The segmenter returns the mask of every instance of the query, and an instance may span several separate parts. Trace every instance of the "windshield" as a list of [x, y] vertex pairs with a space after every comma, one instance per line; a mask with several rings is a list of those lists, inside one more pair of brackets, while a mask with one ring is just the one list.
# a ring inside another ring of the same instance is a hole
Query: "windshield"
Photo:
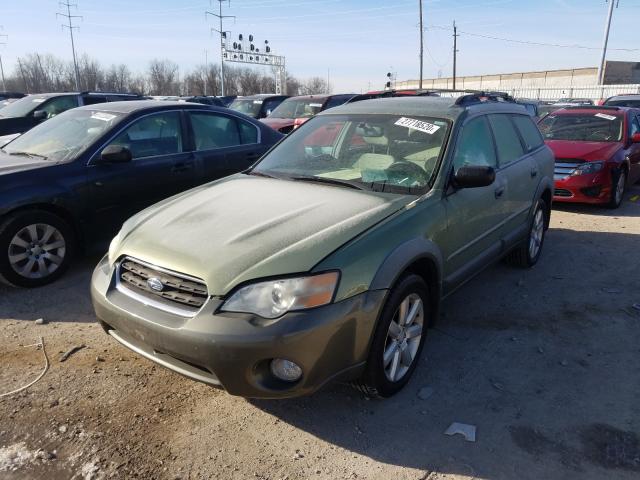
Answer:
[[315, 115], [321, 111], [325, 99], [288, 99], [281, 103], [269, 116], [269, 118], [309, 118]]
[[27, 96], [16, 101], [4, 107], [0, 113], [0, 116], [5, 117], [23, 117], [36, 110], [38, 106], [48, 99], [46, 97], [36, 96]]
[[252, 117], [257, 117], [260, 111], [263, 102], [262, 100], [246, 99], [236, 99], [230, 104], [229, 108]]
[[636, 108], [640, 108], [640, 98], [636, 99], [620, 100], [609, 100], [604, 104], [607, 106], [619, 106]]
[[602, 112], [592, 113], [550, 114], [538, 123], [541, 132], [546, 140], [561, 140], [580, 141], [603, 142], [620, 142], [622, 138], [623, 127], [622, 116]]
[[322, 115], [307, 122], [270, 152], [251, 172], [255, 174], [301, 180], [340, 184], [357, 188], [387, 192], [419, 194], [424, 192], [434, 178], [449, 125], [446, 120], [424, 117], [404, 117], [397, 115], [375, 114], [346, 114], [342, 115]]
[[121, 120], [125, 114], [95, 110], [78, 110], [74, 109], [60, 114], [28, 131], [0, 150], [11, 155], [21, 155], [41, 157], [56, 162], [73, 160], [97, 139]]

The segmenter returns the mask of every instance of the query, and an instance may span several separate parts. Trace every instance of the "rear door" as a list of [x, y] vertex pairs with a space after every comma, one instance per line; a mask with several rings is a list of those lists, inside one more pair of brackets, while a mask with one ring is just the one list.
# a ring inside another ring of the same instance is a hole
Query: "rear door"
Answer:
[[499, 170], [493, 137], [486, 116], [478, 116], [470, 119], [465, 123], [457, 139], [453, 160], [452, 173], [462, 166], [469, 165], [489, 166], [497, 169], [495, 182], [489, 186], [477, 188], [459, 189], [450, 188], [444, 200], [447, 211], [447, 241], [444, 245], [446, 286], [447, 290], [454, 288], [476, 271], [500, 254], [501, 248], [501, 239], [500, 228], [506, 216], [506, 175]]
[[241, 118], [223, 113], [205, 110], [189, 110], [188, 114], [193, 144], [193, 153], [197, 166], [196, 182], [201, 184], [245, 170], [258, 160], [268, 148], [260, 143], [260, 132], [257, 126]]
[[[501, 230], [502, 234], [505, 238], [518, 237], [521, 233], [522, 228], [527, 224], [529, 213], [541, 176], [533, 156], [538, 148], [542, 148], [544, 143], [530, 117], [525, 115], [501, 113], [488, 115], [488, 119], [494, 134], [498, 158], [499, 171], [507, 180], [507, 187], [505, 193], [505, 205], [506, 215], [505, 222]], [[525, 143], [522, 138], [520, 131], [526, 134], [529, 140]]]
[[125, 147], [132, 151], [132, 162], [114, 164], [102, 163], [96, 158], [92, 159], [89, 175], [92, 205], [95, 212], [93, 220], [95, 231], [102, 235], [112, 235], [119, 229], [123, 221], [135, 213], [163, 199], [193, 187], [195, 182], [195, 172], [192, 153], [184, 150], [182, 116], [180, 111], [174, 110], [145, 115], [132, 122], [103, 147], [113, 145]]

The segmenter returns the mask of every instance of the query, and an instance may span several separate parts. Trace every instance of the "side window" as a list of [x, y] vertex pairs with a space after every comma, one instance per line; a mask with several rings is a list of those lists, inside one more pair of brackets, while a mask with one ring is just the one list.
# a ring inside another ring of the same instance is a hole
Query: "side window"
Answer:
[[512, 118], [525, 143], [526, 151], [531, 151], [541, 146], [544, 142], [542, 137], [538, 128], [531, 119], [523, 115], [513, 115]]
[[281, 99], [271, 99], [264, 101], [262, 108], [263, 111], [265, 115], [269, 115], [282, 101]]
[[499, 164], [503, 166], [515, 161], [524, 155], [524, 150], [515, 127], [510, 118], [510, 115], [504, 114], [490, 114], [488, 118], [494, 134], [498, 155]]
[[168, 155], [182, 152], [182, 139], [180, 121], [180, 112], [175, 111], [150, 115], [140, 119], [135, 122], [113, 140], [110, 145], [116, 145], [128, 148], [132, 153], [133, 159], [155, 156]]
[[240, 132], [240, 139], [242, 144], [253, 144], [258, 143], [258, 128], [250, 123], [243, 120], [238, 119], [237, 122], [239, 126]]
[[631, 114], [630, 119], [630, 136], [632, 136], [637, 133], [640, 133], [640, 121], [636, 115]]
[[462, 166], [473, 165], [488, 166], [496, 168], [497, 164], [494, 145], [491, 133], [485, 117], [479, 117], [468, 122], [463, 128], [458, 140], [458, 143], [454, 157], [453, 163], [455, 171]]
[[83, 101], [84, 105], [91, 105], [96, 104], [103, 103], [107, 102], [107, 97], [103, 96], [95, 95], [88, 95], [83, 97]]
[[239, 126], [234, 118], [218, 114], [209, 113], [191, 112], [190, 116], [193, 129], [196, 150], [198, 151], [242, 145]]
[[43, 110], [47, 112], [47, 117], [50, 118], [63, 112], [70, 109], [78, 107], [78, 101], [76, 96], [64, 96], [60, 97], [56, 97], [45, 103], [42, 107], [36, 110]]

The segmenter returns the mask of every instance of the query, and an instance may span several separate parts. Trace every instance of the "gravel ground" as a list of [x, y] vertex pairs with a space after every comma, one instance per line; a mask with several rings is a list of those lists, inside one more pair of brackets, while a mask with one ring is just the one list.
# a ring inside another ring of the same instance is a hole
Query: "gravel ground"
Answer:
[[[107, 337], [95, 321], [88, 294], [89, 275], [98, 258], [85, 259], [56, 284], [32, 291], [0, 288], [0, 395], [34, 380], [43, 368], [43, 351], [31, 345], [42, 335], [52, 367], [40, 381], [22, 393], [0, 399], [0, 479], [100, 479], [104, 478], [183, 479], [431, 479], [637, 479], [640, 475], [640, 314], [632, 305], [640, 303], [640, 198], [640, 185], [631, 190], [619, 211], [577, 206], [555, 207], [541, 262], [528, 272], [496, 264], [446, 300], [440, 324], [429, 334], [419, 368], [405, 390], [387, 401], [370, 400], [345, 385], [333, 385], [311, 397], [284, 401], [259, 401], [242, 399], [180, 377], [136, 356]], [[453, 421], [477, 425], [476, 443], [442, 434]], [[86, 346], [61, 363], [60, 354], [80, 345]]]

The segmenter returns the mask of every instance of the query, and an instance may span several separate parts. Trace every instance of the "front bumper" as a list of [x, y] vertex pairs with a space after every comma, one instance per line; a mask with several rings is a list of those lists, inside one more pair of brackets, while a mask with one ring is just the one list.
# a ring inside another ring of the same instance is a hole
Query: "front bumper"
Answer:
[[[93, 272], [91, 291], [95, 312], [105, 330], [122, 344], [145, 357], [174, 371], [195, 380], [224, 388], [229, 394], [258, 398], [282, 398], [310, 394], [331, 380], [348, 380], [356, 378], [361, 374], [367, 357], [374, 327], [386, 295], [386, 290], [369, 291], [340, 302], [302, 312], [291, 312], [276, 320], [268, 321], [254, 315], [216, 312], [222, 301], [212, 297], [195, 316], [188, 318], [177, 316], [139, 302], [115, 289], [114, 272], [104, 257]], [[293, 383], [281, 381], [272, 375], [269, 368], [270, 361], [275, 358], [284, 358], [297, 363], [304, 371], [301, 379]]]
[[553, 198], [553, 202], [578, 203], [601, 204], [609, 202], [611, 194], [611, 172], [608, 168], [602, 171], [594, 174], [571, 176], [561, 179], [555, 180], [555, 189]]

